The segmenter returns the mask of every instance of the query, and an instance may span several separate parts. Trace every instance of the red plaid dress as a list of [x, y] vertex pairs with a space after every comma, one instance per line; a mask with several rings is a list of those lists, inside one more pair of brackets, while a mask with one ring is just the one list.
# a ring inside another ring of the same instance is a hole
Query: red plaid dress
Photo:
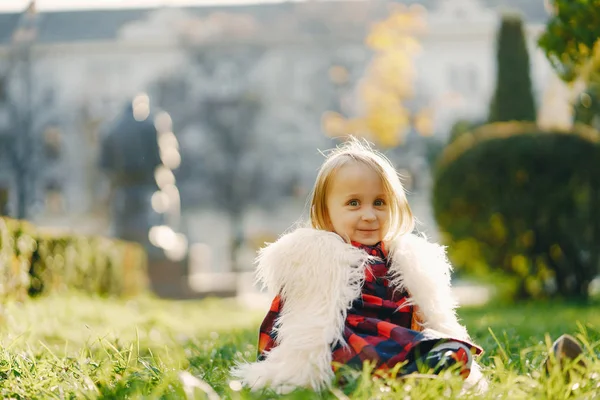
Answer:
[[[361, 297], [356, 299], [347, 313], [343, 335], [348, 347], [338, 343], [332, 345], [332, 367], [335, 371], [341, 364], [361, 368], [365, 361], [375, 362], [376, 370], [386, 370], [392, 368], [399, 363], [405, 363], [399, 373], [404, 374], [415, 372], [419, 369], [417, 362], [429, 364], [433, 368], [432, 360], [438, 362], [442, 356], [441, 352], [436, 356], [436, 348], [443, 348], [443, 353], [447, 354], [449, 347], [452, 354], [449, 366], [457, 362], [461, 365], [460, 374], [466, 378], [470, 372], [471, 354], [481, 354], [482, 349], [471, 343], [455, 339], [424, 337], [420, 331], [419, 320], [416, 308], [408, 304], [408, 293], [392, 288], [389, 283], [387, 253], [382, 242], [374, 246], [369, 246], [353, 243], [379, 259], [371, 262], [369, 268], [365, 268], [365, 278]], [[260, 328], [258, 351], [258, 360], [264, 360], [267, 354], [276, 344], [276, 336], [273, 328], [283, 306], [283, 302], [280, 296], [276, 296]]]

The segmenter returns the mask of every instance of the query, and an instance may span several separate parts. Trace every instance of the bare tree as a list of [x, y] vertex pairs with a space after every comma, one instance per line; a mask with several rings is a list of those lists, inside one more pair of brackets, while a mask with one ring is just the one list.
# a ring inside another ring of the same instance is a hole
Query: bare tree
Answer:
[[[199, 151], [182, 148], [182, 164], [177, 174], [179, 179], [191, 181], [203, 191], [203, 199], [228, 213], [232, 230], [230, 259], [233, 271], [239, 271], [238, 254], [244, 241], [243, 218], [248, 207], [260, 201], [260, 197], [265, 195], [264, 186], [270, 181], [265, 150], [260, 144], [256, 129], [256, 124], [263, 106], [261, 98], [249, 82], [248, 75], [261, 56], [261, 49], [249, 47], [245, 49], [213, 50], [209, 52], [197, 47], [188, 49], [191, 61], [186, 70], [176, 75], [165, 77], [156, 82], [150, 91], [153, 100], [160, 108], [169, 112], [173, 120], [174, 131], [179, 133], [187, 131], [199, 137], [203, 148]], [[229, 82], [224, 85], [210, 85], [210, 82]]]
[[35, 199], [39, 173], [43, 168], [45, 154], [40, 150], [44, 147], [39, 145], [40, 132], [46, 129], [49, 123], [54, 122], [49, 116], [50, 106], [54, 94], [54, 90], [35, 81], [33, 69], [35, 60], [33, 56], [34, 52], [33, 48], [37, 34], [37, 14], [34, 1], [33, 0], [21, 15], [16, 28], [13, 33], [9, 51], [8, 64], [2, 74], [0, 85], [0, 100], [8, 114], [5, 131], [1, 133], [3, 138], [3, 145], [16, 188], [17, 198], [15, 216], [21, 220], [29, 217], [30, 207]]

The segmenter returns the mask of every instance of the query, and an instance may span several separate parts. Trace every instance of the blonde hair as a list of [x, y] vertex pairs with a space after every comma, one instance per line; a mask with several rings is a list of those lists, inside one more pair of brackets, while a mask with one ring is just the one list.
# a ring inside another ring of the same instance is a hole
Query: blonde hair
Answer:
[[390, 220], [389, 229], [384, 239], [387, 241], [392, 240], [404, 234], [412, 232], [415, 224], [414, 217], [407, 200], [404, 188], [397, 173], [389, 159], [384, 155], [371, 147], [368, 142], [351, 137], [348, 141], [330, 151], [319, 171], [311, 194], [309, 222], [314, 229], [331, 230], [326, 202], [330, 185], [332, 180], [339, 168], [351, 162], [358, 162], [367, 166], [377, 173], [381, 180], [389, 200]]

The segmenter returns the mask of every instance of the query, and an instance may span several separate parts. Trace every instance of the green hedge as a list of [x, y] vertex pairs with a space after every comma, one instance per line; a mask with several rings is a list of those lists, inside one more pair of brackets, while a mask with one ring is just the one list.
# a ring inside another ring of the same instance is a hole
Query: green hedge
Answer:
[[435, 175], [433, 199], [435, 216], [454, 263], [468, 271], [482, 275], [499, 270], [516, 281], [513, 295], [519, 298], [559, 295], [566, 297], [587, 297], [590, 282], [600, 271], [600, 134], [589, 126], [577, 125], [570, 131], [542, 131], [535, 124], [510, 122], [485, 125], [462, 135], [445, 149], [438, 162]]
[[132, 296], [146, 290], [148, 285], [146, 252], [139, 244], [101, 237], [92, 237], [72, 235], [55, 235], [44, 233], [28, 222], [0, 217], [0, 299], [11, 298], [23, 299], [29, 296], [34, 296], [52, 292], [74, 289], [93, 294], [121, 296]]

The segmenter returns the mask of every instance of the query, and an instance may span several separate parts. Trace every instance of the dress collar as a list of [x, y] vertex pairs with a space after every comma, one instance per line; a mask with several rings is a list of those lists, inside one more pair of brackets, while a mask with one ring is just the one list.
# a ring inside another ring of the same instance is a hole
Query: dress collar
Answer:
[[372, 245], [365, 245], [358, 242], [352, 241], [351, 242], [352, 246], [363, 249], [364, 250], [368, 253], [372, 255], [380, 255], [384, 257], [386, 257], [388, 253], [383, 241], [376, 243], [378, 244]]

